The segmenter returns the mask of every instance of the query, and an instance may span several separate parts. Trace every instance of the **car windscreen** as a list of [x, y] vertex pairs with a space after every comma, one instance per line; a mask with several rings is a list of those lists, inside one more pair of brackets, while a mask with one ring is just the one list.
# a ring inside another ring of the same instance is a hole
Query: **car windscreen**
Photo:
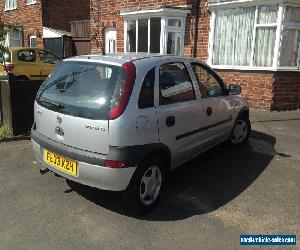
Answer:
[[73, 116], [96, 120], [108, 119], [108, 114], [110, 105], [110, 101], [117, 81], [123, 73], [122, 67], [102, 64], [78, 61], [67, 61], [60, 64], [48, 79], [43, 84], [38, 92], [36, 101], [42, 106], [48, 109]]
[[1, 54], [0, 58], [0, 62], [2, 65], [5, 60], [6, 63], [11, 62], [11, 53], [9, 52], [7, 53], [5, 53], [3, 57]]

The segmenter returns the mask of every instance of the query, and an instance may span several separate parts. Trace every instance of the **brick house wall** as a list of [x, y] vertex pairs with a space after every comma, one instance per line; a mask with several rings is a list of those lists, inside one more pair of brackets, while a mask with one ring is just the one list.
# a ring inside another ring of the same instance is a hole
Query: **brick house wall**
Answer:
[[36, 4], [27, 5], [27, 0], [17, 0], [17, 10], [10, 10], [6, 11], [4, 10], [5, 6], [5, 0], [0, 1], [0, 8], [1, 18], [3, 22], [7, 25], [23, 27], [23, 42], [24, 46], [29, 46], [29, 36], [34, 34], [37, 38], [37, 47], [43, 47], [42, 30], [43, 32], [41, 0], [37, 0]]
[[[196, 8], [196, 0], [172, 0], [174, 1], [166, 0], [126, 0], [122, 1], [104, 0], [91, 0], [91, 12], [90, 16], [92, 37], [91, 46], [92, 53], [100, 53], [101, 49], [100, 50], [101, 45], [104, 45], [104, 32], [105, 28], [114, 27], [117, 29], [117, 48], [118, 52], [124, 52], [124, 19], [119, 15], [121, 10], [124, 10], [136, 8], [141, 8], [158, 7], [162, 6], [167, 7], [192, 5], [191, 14], [187, 14], [186, 22], [184, 50], [184, 54], [187, 56], [193, 56], [193, 45]], [[198, 33], [199, 38], [197, 44], [196, 56], [206, 61], [208, 54], [208, 44], [209, 22], [209, 16], [206, 7], [206, 1], [200, 1], [200, 5], [198, 13], [199, 17], [198, 22]]]
[[46, 27], [68, 31], [71, 29], [70, 21], [84, 20], [89, 19], [90, 11], [90, 5], [89, 0], [36, 0], [35, 4], [27, 5], [27, 0], [17, 0], [17, 9], [5, 11], [5, 0], [1, 0], [0, 3], [1, 20], [7, 25], [23, 27], [23, 44], [25, 47], [29, 46], [29, 39], [30, 35], [35, 35], [37, 38], [37, 47], [43, 47], [43, 26]]
[[[197, 1], [187, 0], [186, 1], [180, 0], [126, 0], [122, 1], [104, 0], [91, 0], [91, 45], [92, 53], [101, 53], [101, 46], [104, 46], [104, 28], [115, 27], [117, 31], [117, 52], [124, 52], [124, 19], [119, 15], [121, 11], [137, 8], [145, 8], [158, 7], [164, 5], [167, 7], [172, 7], [182, 5], [192, 5], [191, 14], [187, 14], [185, 31], [184, 56], [194, 56], [206, 62], [208, 58], [208, 49], [210, 25], [210, 14], [207, 8], [207, 0], [201, 0], [198, 9], [198, 22], [196, 50], [194, 47], [195, 25], [197, 5], [195, 5]], [[251, 107], [255, 108], [272, 110], [293, 109], [300, 108], [300, 72], [283, 72], [243, 70], [224, 70], [217, 70], [227, 84], [237, 83], [241, 85], [242, 89], [242, 95], [246, 97]]]
[[43, 22], [44, 26], [49, 27], [60, 30], [71, 31], [71, 26], [70, 22], [74, 21], [85, 20], [90, 19], [90, 0], [43, 0]]

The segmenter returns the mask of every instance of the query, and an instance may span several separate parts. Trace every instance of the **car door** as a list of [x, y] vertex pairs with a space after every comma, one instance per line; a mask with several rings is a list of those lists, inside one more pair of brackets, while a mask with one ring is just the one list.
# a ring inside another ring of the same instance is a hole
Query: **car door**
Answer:
[[175, 61], [161, 62], [156, 68], [156, 96], [158, 100], [156, 100], [156, 109], [158, 118], [159, 136], [160, 142], [168, 146], [171, 152], [173, 167], [181, 163], [195, 154], [199, 149], [202, 139], [202, 134], [197, 132], [204, 118], [203, 110], [201, 104], [198, 99], [191, 78], [184, 61]]
[[23, 49], [17, 51], [16, 54], [17, 63], [16, 64], [13, 73], [18, 77], [22, 76], [26, 76], [29, 80], [40, 80], [40, 69], [37, 63], [37, 59], [35, 50], [33, 49]]
[[194, 79], [198, 85], [199, 90], [201, 95], [201, 102], [205, 116], [205, 125], [203, 128], [203, 132], [206, 139], [210, 144], [218, 142], [228, 138], [232, 129], [233, 123], [234, 106], [226, 89], [225, 85], [221, 79], [211, 68], [206, 65], [199, 62], [191, 62], [191, 68], [194, 74]]
[[45, 79], [46, 78], [48, 77], [60, 62], [61, 61], [57, 56], [50, 52], [46, 50], [39, 50], [40, 63], [41, 73], [41, 77]]

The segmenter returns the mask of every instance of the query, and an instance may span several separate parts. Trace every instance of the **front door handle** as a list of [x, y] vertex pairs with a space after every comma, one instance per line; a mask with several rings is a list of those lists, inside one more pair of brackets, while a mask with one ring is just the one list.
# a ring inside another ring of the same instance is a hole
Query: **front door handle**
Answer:
[[211, 107], [207, 107], [206, 111], [206, 115], [209, 116], [212, 114], [212, 108]]
[[175, 122], [176, 120], [174, 116], [168, 116], [166, 119], [166, 125], [167, 127], [171, 127], [175, 125]]

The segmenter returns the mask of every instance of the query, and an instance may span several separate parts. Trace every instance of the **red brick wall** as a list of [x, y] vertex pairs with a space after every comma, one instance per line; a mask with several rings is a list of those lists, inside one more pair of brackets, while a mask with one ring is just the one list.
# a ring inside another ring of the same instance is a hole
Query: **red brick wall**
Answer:
[[[300, 99], [300, 73], [286, 72], [256, 71], [222, 70], [218, 70], [222, 77], [229, 84], [234, 82], [242, 85], [242, 95], [246, 97], [253, 108], [267, 109], [292, 109], [299, 108]], [[196, 6], [196, 0], [128, 0], [121, 1], [105, 0], [91, 0], [91, 26], [92, 40], [91, 45], [92, 53], [100, 53], [100, 47], [104, 39], [104, 29], [108, 27], [116, 27], [117, 31], [117, 48], [118, 52], [124, 52], [124, 20], [119, 14], [121, 10], [131, 9], [139, 7], [142, 8], [157, 7], [164, 5], [171, 7], [173, 6], [191, 4], [193, 7], [186, 20], [184, 52], [185, 56], [193, 56], [194, 44], [194, 37]], [[206, 0], [201, 0], [198, 13], [199, 17], [198, 22], [196, 52], [196, 56], [202, 60], [207, 62], [208, 52], [208, 43], [210, 27], [210, 16], [206, 6]]]
[[300, 109], [300, 72], [281, 72], [259, 71], [243, 71], [221, 70], [217, 70], [228, 85], [234, 83], [240, 84], [242, 88], [242, 95], [246, 97], [251, 107], [255, 108], [273, 110], [279, 110]]
[[90, 0], [48, 0], [43, 2], [43, 22], [44, 26], [56, 29], [65, 30], [70, 31], [71, 28], [70, 21], [89, 20], [90, 18]]
[[273, 102], [271, 106], [271, 109], [277, 110], [290, 109], [300, 109], [300, 72], [277, 72], [274, 74], [276, 78], [274, 82], [273, 83]]
[[42, 34], [42, 19], [41, 0], [37, 0], [37, 3], [32, 5], [26, 5], [27, 0], [17, 0], [17, 10], [4, 11], [5, 2], [4, 0], [0, 2], [0, 8], [1, 18], [4, 23], [8, 25], [17, 26], [23, 27], [23, 42], [24, 46], [29, 46], [29, 35], [37, 35], [37, 46], [43, 47], [43, 41], [41, 36]]
[[[108, 27], [116, 27], [117, 31], [117, 52], [124, 52], [124, 19], [119, 15], [120, 11], [128, 9], [139, 8], [159, 7], [163, 5], [169, 7], [188, 5], [193, 5], [192, 13], [187, 16], [186, 22], [184, 52], [185, 56], [192, 56], [193, 48], [195, 20], [195, 5], [197, 1], [193, 0], [172, 0], [174, 1], [166, 0], [126, 0], [122, 1], [102, 0], [91, 0], [91, 33], [94, 34], [91, 44], [92, 52], [95, 53], [99, 53], [101, 44], [104, 44], [104, 29]], [[207, 10], [205, 6], [206, 1], [201, 0], [198, 24], [198, 30], [199, 38], [196, 46], [197, 57], [207, 60], [207, 53], [209, 25], [209, 18]]]

